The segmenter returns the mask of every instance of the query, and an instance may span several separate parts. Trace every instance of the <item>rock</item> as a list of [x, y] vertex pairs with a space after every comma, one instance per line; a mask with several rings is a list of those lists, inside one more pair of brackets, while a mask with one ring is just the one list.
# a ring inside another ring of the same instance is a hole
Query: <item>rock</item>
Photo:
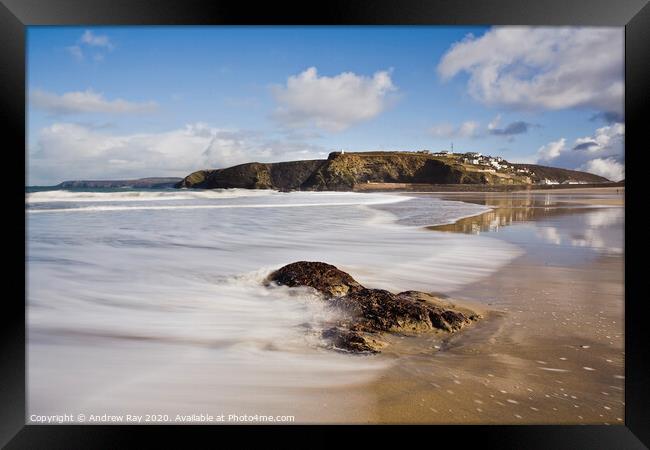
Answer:
[[[364, 288], [339, 299], [334, 299], [332, 303], [355, 315], [357, 324], [361, 325], [364, 329], [382, 331], [413, 332], [420, 332], [435, 329], [441, 329], [445, 331], [451, 331], [455, 328], [447, 323], [443, 315], [446, 311], [407, 296], [393, 294], [385, 290]], [[462, 321], [465, 317], [459, 313]]]
[[355, 330], [347, 329], [339, 327], [332, 327], [322, 332], [322, 336], [334, 349], [339, 350], [356, 353], [377, 353], [388, 344], [377, 337], [369, 333], [365, 333]]
[[338, 297], [364, 288], [358, 283], [348, 274], [338, 269], [332, 265], [320, 262], [313, 262], [301, 261], [284, 266], [270, 275], [269, 280], [279, 284], [291, 287], [306, 286], [311, 287], [326, 295]]
[[287, 191], [299, 189], [308, 178], [325, 163], [325, 160], [305, 160], [274, 163], [264, 163], [252, 162], [221, 169], [201, 170], [192, 173], [176, 184], [176, 188], [200, 188], [204, 189], [225, 188], [270, 189], [275, 189]]
[[313, 288], [322, 294], [327, 302], [344, 313], [344, 318], [334, 327], [329, 328], [322, 333], [323, 338], [335, 349], [357, 352], [367, 352], [376, 353], [387, 344], [378, 339], [378, 333], [394, 332], [411, 334], [437, 330], [453, 333], [480, 317], [471, 311], [457, 308], [427, 293], [415, 291], [407, 291], [395, 294], [385, 290], [365, 288], [349, 275], [332, 265], [320, 262], [299, 261], [285, 266], [270, 274], [267, 281], [291, 287], [305, 286]]

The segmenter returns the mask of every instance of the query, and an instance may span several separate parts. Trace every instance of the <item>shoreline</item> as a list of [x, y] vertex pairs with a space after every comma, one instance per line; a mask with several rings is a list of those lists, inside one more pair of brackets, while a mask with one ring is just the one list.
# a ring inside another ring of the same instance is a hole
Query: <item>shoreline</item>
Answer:
[[462, 192], [466, 193], [489, 192], [509, 192], [516, 193], [525, 192], [534, 193], [552, 191], [581, 191], [587, 189], [607, 190], [613, 188], [624, 189], [626, 183], [622, 182], [613, 182], [609, 183], [561, 184], [540, 185], [524, 184], [501, 185], [477, 184], [431, 184], [409, 183], [378, 183], [358, 184], [352, 190], [352, 192], [383, 192], [406, 193], [439, 193]]
[[[404, 345], [393, 348], [391, 357], [397, 361], [377, 380], [368, 386], [378, 400], [368, 423], [497, 424], [620, 424], [624, 421], [623, 274], [622, 254], [610, 254], [576, 262], [570, 261], [571, 248], [549, 249], [549, 258], [541, 257], [531, 246], [524, 253], [489, 277], [464, 287], [451, 296], [460, 306], [486, 305], [485, 318], [459, 334], [451, 336], [440, 348], [431, 349], [431, 340], [406, 338]], [[561, 212], [538, 215], [537, 211], [548, 212], [546, 207], [517, 205], [517, 198], [510, 193], [497, 194], [515, 203], [510, 209], [499, 206], [492, 210], [445, 225], [424, 227], [436, 231], [486, 235], [498, 239], [504, 239], [488, 227], [475, 226], [492, 222], [499, 213], [511, 219], [500, 225], [513, 231], [530, 223], [563, 222], [567, 217], [582, 219], [599, 211], [589, 206], [605, 201], [605, 207], [623, 206], [623, 199], [591, 199], [594, 190], [575, 188], [570, 191], [530, 193], [535, 197], [545, 193], [554, 196], [556, 206], [566, 203], [565, 195], [587, 195], [585, 199], [572, 199], [573, 205], [563, 205]], [[536, 212], [513, 219], [509, 214], [518, 209]], [[596, 194], [617, 195], [614, 187]], [[490, 197], [491, 193], [473, 193], [479, 197]], [[562, 303], [548, 298], [566, 299]]]
[[[610, 299], [618, 300], [623, 284], [619, 271], [621, 255], [615, 253], [596, 260], [585, 259], [605, 236], [581, 236], [585, 229], [617, 229], [620, 224], [607, 215], [623, 209], [574, 204], [565, 200], [616, 198], [621, 196], [588, 194], [584, 189], [581, 194], [527, 193], [423, 193], [419, 195], [486, 206], [492, 209], [460, 218], [433, 231], [420, 225], [432, 217], [444, 218], [463, 211], [461, 203], [446, 206], [438, 202], [402, 202], [370, 207], [401, 216], [412, 230], [397, 240], [379, 233], [356, 250], [369, 253], [350, 266], [338, 265], [372, 288], [399, 288], [432, 292], [447, 301], [483, 314], [483, 319], [456, 334], [435, 333], [416, 336], [390, 335], [391, 345], [378, 356], [334, 355], [330, 350], [315, 348], [296, 353], [281, 342], [262, 346], [264, 335], [252, 341], [244, 336], [236, 347], [229, 335], [218, 339], [184, 331], [170, 340], [142, 339], [154, 330], [133, 332], [128, 327], [109, 337], [126, 337], [118, 341], [101, 336], [36, 333], [30, 328], [30, 405], [42, 413], [62, 405], [101, 405], [109, 412], [120, 413], [124, 400], [135, 412], [156, 406], [156, 410], [171, 414], [196, 412], [197, 408], [221, 406], [227, 412], [295, 415], [296, 423], [540, 423], [615, 423], [622, 415], [622, 380], [611, 376], [623, 376], [618, 302], [610, 312], [608, 298], [596, 298], [597, 310], [585, 308], [594, 302], [591, 290], [610, 293]], [[175, 237], [174, 255], [180, 260], [198, 263], [179, 271], [211, 275], [211, 262], [201, 265], [200, 252], [210, 252], [212, 262], [214, 249], [198, 251], [192, 234], [185, 245]], [[221, 285], [221, 296], [238, 302], [261, 295], [249, 282]], [[78, 367], [87, 373], [79, 387], [68, 385], [68, 377], [56, 378], [79, 360], [80, 353], [86, 355]], [[583, 247], [550, 246], [539, 242], [536, 233], [545, 238], [583, 240]], [[181, 401], [158, 396], [162, 386], [175, 386]], [[295, 349], [303, 348], [305, 331], [300, 324], [289, 336], [296, 339]], [[213, 295], [214, 283], [199, 278], [191, 284]], [[400, 269], [393, 259], [412, 255], [419, 257]], [[371, 269], [373, 257], [384, 259], [381, 277]], [[212, 327], [215, 323], [202, 312], [192, 322]], [[324, 246], [313, 257], [335, 263]], [[517, 256], [522, 237], [536, 245]], [[571, 380], [577, 375], [581, 382], [593, 376], [605, 378], [576, 386]], [[130, 362], [119, 374], [111, 371], [115, 361]], [[552, 298], [552, 310], [542, 307], [534, 299]], [[144, 318], [161, 311], [147, 308], [136, 313]], [[594, 341], [605, 335], [612, 338], [613, 347]], [[576, 396], [577, 411], [561, 397]], [[568, 361], [557, 362], [558, 350], [567, 351]], [[578, 304], [561, 305], [558, 299], [580, 299]], [[136, 301], [140, 296], [129, 290], [124, 297]], [[197, 313], [210, 306], [211, 300], [196, 306]], [[199, 400], [193, 392], [199, 385], [204, 392]], [[235, 373], [249, 363], [257, 369]], [[578, 323], [569, 332], [561, 322]], [[538, 335], [530, 335], [530, 327], [542, 327]], [[410, 254], [406, 250], [417, 242], [417, 252]], [[609, 403], [603, 401], [599, 392], [607, 392]], [[362, 221], [355, 229], [368, 233]], [[262, 323], [277, 322], [281, 313]], [[161, 288], [160, 293], [170, 297], [169, 288]], [[484, 234], [488, 239], [460, 235]], [[395, 243], [385, 248], [370, 244]], [[539, 393], [550, 395], [551, 399], [537, 398]], [[591, 350], [579, 349], [574, 345], [587, 345]], [[193, 258], [185, 260], [180, 248]], [[587, 228], [584, 218], [594, 219]], [[30, 310], [30, 322], [37, 316]], [[312, 215], [304, 224], [314, 223]], [[466, 280], [456, 284], [448, 279]], [[296, 368], [287, 370], [290, 361]], [[178, 340], [190, 336], [195, 340]]]

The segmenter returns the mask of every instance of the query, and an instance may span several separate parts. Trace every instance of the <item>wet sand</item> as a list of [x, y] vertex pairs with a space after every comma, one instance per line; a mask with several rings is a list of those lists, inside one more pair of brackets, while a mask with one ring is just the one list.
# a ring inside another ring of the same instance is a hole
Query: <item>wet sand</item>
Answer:
[[[553, 195], [560, 201], [565, 202], [606, 206], [624, 206], [624, 187], [619, 186], [617, 187], [583, 188], [566, 188], [561, 190], [553, 191]], [[530, 193], [537, 194], [548, 194], [549, 190], [531, 190]]]
[[365, 423], [512, 424], [622, 424], [624, 420], [624, 330], [623, 189], [566, 191], [558, 192], [432, 194], [443, 198], [484, 204], [494, 207], [492, 211], [448, 225], [433, 228], [431, 232], [481, 234], [514, 243], [524, 250], [524, 254], [490, 277], [449, 294], [464, 304], [488, 308], [486, 318], [475, 326], [441, 343], [437, 336], [393, 338], [393, 345], [380, 357], [392, 360], [394, 364], [372, 383], [349, 391], [365, 398], [362, 410], [352, 396], [348, 405], [337, 405], [343, 414], [330, 421]]
[[[582, 187], [572, 187], [550, 192], [544, 189], [538, 190], [537, 189], [529, 191], [529, 193], [534, 193], [551, 194], [556, 196], [560, 196], [576, 194], [580, 195], [582, 197], [586, 197], [592, 195], [602, 195], [607, 196], [613, 194], [620, 194], [619, 198], [621, 206], [623, 203], [624, 186], [613, 186], [611, 187], [590, 187], [586, 188]], [[607, 198], [603, 198], [602, 200], [607, 200]]]

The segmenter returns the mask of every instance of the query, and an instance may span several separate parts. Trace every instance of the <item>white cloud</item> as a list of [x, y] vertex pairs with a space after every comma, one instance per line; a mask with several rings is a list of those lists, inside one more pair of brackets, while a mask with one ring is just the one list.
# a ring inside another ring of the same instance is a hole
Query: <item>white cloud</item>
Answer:
[[268, 162], [285, 160], [325, 158], [328, 152], [321, 147], [296, 141], [274, 140], [252, 131], [218, 129], [203, 123], [190, 124], [178, 129], [157, 133], [140, 133], [126, 134], [112, 133], [104, 129], [72, 123], [56, 123], [41, 130], [28, 157], [28, 176], [30, 185], [41, 185], [54, 184], [67, 179], [119, 179], [152, 176], [184, 176], [193, 171], [205, 168], [219, 168], [252, 161]]
[[112, 51], [115, 47], [107, 35], [98, 35], [90, 30], [85, 30], [75, 45], [66, 47], [66, 50], [78, 61], [84, 60], [85, 54], [85, 50], [93, 49], [93, 61], [100, 62], [104, 60], [104, 53], [108, 51]]
[[68, 92], [61, 95], [36, 89], [30, 92], [30, 100], [32, 105], [37, 108], [45, 110], [52, 113], [67, 114], [76, 113], [112, 113], [116, 114], [127, 113], [142, 113], [151, 112], [157, 109], [157, 104], [154, 102], [146, 102], [142, 103], [130, 102], [119, 98], [114, 100], [106, 100], [103, 95], [92, 90]]
[[73, 57], [79, 61], [83, 60], [83, 52], [80, 46], [76, 45], [71, 46], [65, 48]]
[[586, 107], [609, 111], [621, 112], [623, 107], [624, 79], [623, 63], [624, 35], [622, 28], [514, 27], [494, 27], [479, 38], [469, 35], [463, 40], [453, 45], [442, 58], [437, 69], [442, 79], [449, 79], [462, 72], [469, 74], [468, 87], [470, 95], [484, 104], [524, 109], [549, 110], [578, 107]]
[[578, 169], [581, 170], [599, 175], [613, 181], [619, 181], [624, 179], [624, 165], [612, 158], [597, 158], [592, 160], [591, 160], [579, 167]]
[[596, 129], [593, 135], [576, 139], [572, 147], [567, 147], [564, 138], [541, 147], [536, 154], [536, 162], [544, 162], [554, 166], [586, 171], [592, 173], [603, 176], [613, 181], [618, 181], [624, 177], [624, 142], [625, 126], [621, 122]]
[[460, 126], [455, 126], [449, 123], [445, 123], [437, 124], [430, 128], [430, 132], [434, 137], [441, 138], [473, 138], [479, 136], [479, 123], [475, 121], [464, 121]]
[[597, 153], [611, 148], [622, 140], [624, 136], [624, 132], [625, 128], [623, 123], [615, 123], [615, 124], [599, 128], [598, 128], [593, 136], [578, 138], [575, 143], [574, 150], [584, 150], [590, 153]]
[[106, 49], [112, 50], [114, 47], [110, 40], [108, 36], [104, 35], [98, 35], [94, 34], [91, 30], [86, 30], [83, 34], [80, 39], [80, 43], [90, 46], [108, 48]]
[[539, 148], [537, 153], [539, 161], [549, 161], [558, 157], [565, 148], [566, 140], [563, 138], [557, 141], [551, 142]]
[[396, 90], [388, 71], [378, 71], [371, 78], [350, 72], [345, 72], [332, 77], [319, 76], [315, 67], [311, 67], [301, 73], [288, 78], [286, 85], [273, 87], [273, 93], [279, 105], [273, 116], [283, 124], [291, 127], [304, 126], [313, 126], [330, 131], [341, 131], [356, 123], [371, 119], [386, 109], [389, 93]]

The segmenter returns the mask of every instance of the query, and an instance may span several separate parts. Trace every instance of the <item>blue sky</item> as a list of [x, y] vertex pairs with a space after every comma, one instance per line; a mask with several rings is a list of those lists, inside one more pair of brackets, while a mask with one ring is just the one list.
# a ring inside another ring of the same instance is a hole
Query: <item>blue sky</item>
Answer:
[[194, 170], [253, 161], [275, 161], [326, 157], [330, 151], [448, 149], [453, 141], [455, 151], [478, 151], [503, 157], [514, 162], [532, 162], [591, 171], [612, 178], [624, 177], [623, 77], [623, 30], [610, 28], [438, 27], [32, 27], [28, 28], [28, 184], [54, 184], [66, 179], [132, 178], [146, 176], [183, 176]]

